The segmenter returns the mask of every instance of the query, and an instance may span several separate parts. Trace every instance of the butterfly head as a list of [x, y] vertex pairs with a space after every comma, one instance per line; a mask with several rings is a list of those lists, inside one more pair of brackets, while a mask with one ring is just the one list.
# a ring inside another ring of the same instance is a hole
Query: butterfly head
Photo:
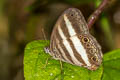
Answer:
[[91, 65], [86, 67], [89, 69], [92, 70], [96, 70], [100, 65], [101, 64], [103, 55], [102, 54], [101, 48], [97, 41], [96, 40], [93, 36], [89, 34], [84, 34], [86, 35], [80, 35], [80, 37], [81, 41], [84, 46], [85, 49], [88, 56], [88, 59]]

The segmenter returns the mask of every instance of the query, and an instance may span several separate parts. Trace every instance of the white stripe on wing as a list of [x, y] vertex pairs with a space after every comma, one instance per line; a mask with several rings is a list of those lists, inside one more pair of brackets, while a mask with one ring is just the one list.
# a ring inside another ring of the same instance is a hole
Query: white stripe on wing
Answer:
[[76, 34], [76, 33], [73, 28], [71, 23], [67, 17], [68, 16], [64, 15], [64, 20], [67, 28], [70, 35], [71, 36], [77, 35]]
[[71, 35], [70, 39], [71, 39], [76, 50], [81, 56], [84, 61], [87, 65], [87, 66], [91, 66], [90, 61], [89, 63], [88, 57], [86, 51], [82, 45], [78, 37], [74, 35], [77, 33], [75, 32], [74, 28], [69, 20], [65, 14], [64, 16], [64, 20], [68, 30], [70, 37]]
[[72, 63], [67, 57], [65, 54], [65, 53], [62, 48], [59, 44], [57, 44], [60, 51], [61, 51], [61, 55], [65, 58], [66, 62]]
[[83, 60], [87, 65], [87, 66], [91, 66], [90, 61], [89, 63], [88, 57], [86, 51], [82, 45], [82, 44], [77, 36], [74, 36], [69, 39], [71, 39], [74, 46], [76, 50], [79, 54], [80, 56], [81, 54], [81, 57]]
[[81, 64], [75, 57], [72, 49], [68, 41], [67, 41], [65, 36], [60, 26], [58, 26], [58, 32], [61, 37], [63, 40], [63, 44], [71, 57], [73, 62], [77, 65], [81, 65]]

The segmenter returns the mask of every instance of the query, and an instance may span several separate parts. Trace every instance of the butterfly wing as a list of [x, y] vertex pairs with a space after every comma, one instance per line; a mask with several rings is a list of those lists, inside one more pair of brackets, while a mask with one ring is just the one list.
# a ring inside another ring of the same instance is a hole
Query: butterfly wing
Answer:
[[[50, 55], [52, 56], [56, 59], [62, 60], [66, 62], [80, 66], [82, 66], [86, 67], [91, 70], [95, 70], [100, 65], [102, 60], [100, 59], [102, 58], [100, 55], [101, 58], [98, 58], [98, 62], [94, 61], [92, 61], [91, 59], [93, 56], [97, 56], [102, 53], [98, 53], [102, 50], [98, 47], [96, 46], [92, 49], [94, 49], [94, 48], [98, 50], [96, 53], [91, 53], [91, 54], [86, 51], [88, 51], [86, 47], [85, 46], [87, 42], [85, 41], [90, 41], [88, 42], [92, 44], [90, 45], [92, 48], [93, 43], [94, 43], [97, 41], [94, 39], [95, 38], [88, 35], [89, 34], [89, 32], [87, 24], [81, 12], [80, 11], [80, 10], [74, 8], [70, 8], [66, 10], [59, 18], [57, 22], [54, 27], [51, 37], [50, 46]], [[79, 35], [87, 35], [89, 36], [86, 37], [81, 38], [79, 37], [83, 37]], [[91, 41], [87, 40], [86, 39], [90, 37], [91, 39]], [[98, 45], [100, 44], [95, 43]], [[97, 58], [93, 59], [95, 60]], [[81, 43], [84, 42], [86, 43]]]
[[[59, 18], [57, 22], [54, 27], [53, 31], [52, 32], [50, 44], [50, 47], [51, 55], [56, 57], [60, 57], [59, 52], [60, 51], [56, 51], [59, 46], [60, 48], [59, 44], [60, 44], [63, 46], [61, 47], [63, 50], [64, 46], [68, 45], [66, 46], [68, 46], [67, 49], [68, 47], [70, 51], [71, 49], [69, 48], [71, 48], [69, 43], [68, 41], [70, 37], [80, 34], [85, 34], [89, 33], [88, 27], [86, 22], [80, 10], [79, 10], [75, 8], [70, 8], [68, 9], [64, 12], [63, 13]], [[67, 56], [69, 56], [69, 51], [68, 54], [66, 50], [65, 53], [67, 53]], [[68, 61], [72, 63], [74, 62]]]

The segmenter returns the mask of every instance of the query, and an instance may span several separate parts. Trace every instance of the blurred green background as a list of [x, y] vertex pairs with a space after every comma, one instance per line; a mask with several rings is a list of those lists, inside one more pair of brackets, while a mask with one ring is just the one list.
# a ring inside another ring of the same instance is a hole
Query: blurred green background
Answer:
[[[0, 80], [24, 80], [23, 67], [23, 63], [24, 49], [26, 44], [31, 41], [36, 40], [44, 40], [44, 36], [42, 32], [42, 29], [44, 29], [45, 34], [48, 40], [49, 39], [50, 39], [51, 32], [54, 25], [57, 19], [62, 12], [66, 9], [70, 7], [75, 7], [81, 10], [86, 20], [87, 22], [87, 20], [90, 15], [96, 8], [101, 1], [102, 0], [0, 0]], [[90, 30], [91, 34], [96, 37], [96, 38], [101, 45], [102, 47], [103, 53], [110, 51], [114, 49], [120, 48], [120, 0], [109, 0], [109, 5], [101, 15], [94, 25]]]

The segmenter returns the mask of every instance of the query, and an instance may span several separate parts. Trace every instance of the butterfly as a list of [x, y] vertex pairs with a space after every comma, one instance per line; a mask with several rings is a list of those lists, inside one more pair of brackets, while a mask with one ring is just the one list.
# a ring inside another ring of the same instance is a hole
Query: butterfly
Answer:
[[51, 55], [54, 59], [69, 63], [75, 65], [79, 66], [84, 67], [90, 70], [95, 70], [99, 67], [102, 62], [102, 58], [103, 58], [101, 47], [97, 41], [89, 32], [88, 26], [80, 10], [75, 8], [70, 8], [66, 10], [65, 10], [59, 18], [56, 23], [53, 29], [50, 42], [50, 46], [45, 49], [45, 51]]

